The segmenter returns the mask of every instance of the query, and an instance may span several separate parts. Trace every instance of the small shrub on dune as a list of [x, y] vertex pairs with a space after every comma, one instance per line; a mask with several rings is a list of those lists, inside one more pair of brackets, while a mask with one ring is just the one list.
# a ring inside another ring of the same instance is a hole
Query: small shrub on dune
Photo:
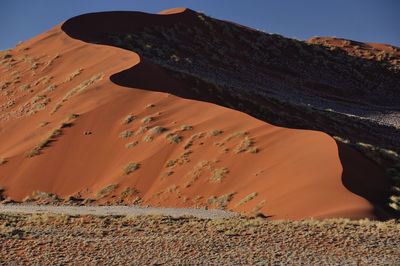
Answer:
[[208, 133], [212, 136], [216, 136], [219, 135], [223, 133], [221, 130], [213, 130]]
[[165, 167], [170, 167], [174, 166], [177, 162], [177, 160], [169, 160], [165, 163]]
[[0, 165], [6, 164], [7, 163], [7, 159], [3, 157], [1, 157], [0, 160]]
[[192, 126], [182, 125], [181, 130], [182, 128], [182, 131], [192, 130], [194, 128]]
[[148, 104], [145, 108], [147, 109], [155, 107], [155, 105], [153, 104]]
[[238, 207], [243, 204], [256, 197], [259, 194], [256, 192], [254, 192], [250, 194], [245, 197], [237, 203], [236, 203], [235, 207]]
[[145, 136], [143, 139], [144, 142], [152, 142], [153, 138], [150, 136]]
[[54, 114], [59, 108], [61, 108], [62, 105], [58, 103], [58, 104], [55, 105], [55, 106], [50, 113], [50, 114]]
[[212, 175], [209, 179], [210, 182], [213, 183], [221, 183], [223, 178], [225, 174], [229, 173], [229, 170], [226, 168], [217, 168], [219, 169], [215, 169]]
[[140, 135], [144, 133], [148, 130], [148, 127], [140, 127], [135, 133], [136, 136]]
[[152, 128], [149, 131], [150, 134], [155, 135], [160, 134], [168, 129], [165, 128], [160, 126], [156, 126]]
[[130, 187], [126, 187], [121, 193], [121, 197], [124, 198], [130, 197], [138, 194], [139, 193], [137, 189], [135, 188]]
[[147, 124], [145, 123], [149, 123], [153, 121], [154, 119], [154, 117], [148, 116], [149, 117], [145, 117], [145, 118], [141, 120], [141, 122]]
[[37, 200], [51, 200], [51, 201], [55, 200], [59, 200], [58, 196], [52, 193], [45, 192], [39, 191], [33, 191], [32, 193], [32, 197]]
[[131, 162], [129, 163], [123, 168], [122, 173], [125, 175], [127, 175], [138, 169], [140, 166], [140, 164], [139, 163]]
[[38, 144], [31, 148], [31, 150], [26, 153], [25, 152], [25, 157], [26, 157], [30, 158], [40, 154], [40, 150], [41, 150], [45, 147], [46, 147], [50, 140], [48, 139], [43, 139], [45, 140], [41, 140]]
[[65, 122], [67, 122], [80, 116], [77, 114], [69, 114], [64, 121]]
[[134, 120], [136, 119], [136, 117], [132, 115], [128, 115], [124, 120], [122, 123], [124, 125], [126, 125], [130, 123]]
[[133, 132], [131, 131], [124, 131], [120, 133], [119, 137], [122, 138], [128, 138], [132, 136]]
[[181, 136], [173, 135], [172, 136], [168, 136], [167, 138], [171, 144], [177, 144], [182, 141], [182, 137]]
[[131, 148], [135, 147], [138, 143], [138, 141], [133, 141], [135, 142], [128, 143], [124, 146], [127, 148]]
[[245, 151], [250, 147], [253, 145], [253, 141], [248, 137], [246, 136], [236, 147], [234, 151], [236, 152], [234, 153], [240, 153]]
[[173, 174], [175, 172], [171, 171], [166, 171], [168, 172], [164, 172], [161, 176], [161, 179], [164, 179], [169, 176]]
[[118, 186], [117, 184], [111, 184], [99, 190], [96, 194], [96, 196], [100, 198], [103, 197], [107, 196], [109, 194], [115, 190]]
[[74, 77], [78, 76], [83, 70], [84, 69], [79, 69], [77, 70], [69, 75], [70, 76], [66, 79], [66, 83], [67, 82], [71, 81]]
[[24, 85], [19, 88], [21, 92], [22, 91], [25, 91], [30, 88], [30, 84], [26, 84], [28, 85]]
[[52, 84], [54, 85], [50, 85], [46, 90], [46, 92], [50, 92], [55, 90], [56, 89], [56, 85]]

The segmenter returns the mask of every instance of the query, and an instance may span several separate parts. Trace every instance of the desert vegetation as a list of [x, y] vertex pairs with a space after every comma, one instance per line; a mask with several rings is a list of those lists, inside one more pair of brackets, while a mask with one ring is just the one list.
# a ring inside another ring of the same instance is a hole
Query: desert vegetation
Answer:
[[[145, 216], [107, 216], [52, 214], [0, 214], [1, 263], [10, 264], [29, 264], [33, 263], [44, 264], [51, 258], [52, 263], [63, 264], [75, 263], [77, 258], [84, 264], [108, 263], [129, 264], [134, 257], [135, 262], [143, 264], [158, 263], [167, 263], [178, 264], [184, 262], [188, 264], [199, 264], [207, 262], [213, 264], [290, 264], [294, 262], [308, 264], [396, 264], [398, 260], [398, 251], [400, 228], [396, 221], [380, 222], [364, 220], [352, 221], [346, 219], [290, 221], [269, 221], [259, 218], [202, 219], [188, 216], [172, 217], [159, 215]], [[38, 245], [41, 246], [40, 251], [34, 248]], [[59, 245], [64, 245], [61, 250]], [[75, 248], [81, 246], [86, 248]]]
[[140, 164], [135, 162], [130, 162], [122, 169], [122, 173], [125, 175], [128, 175], [139, 168], [140, 166]]

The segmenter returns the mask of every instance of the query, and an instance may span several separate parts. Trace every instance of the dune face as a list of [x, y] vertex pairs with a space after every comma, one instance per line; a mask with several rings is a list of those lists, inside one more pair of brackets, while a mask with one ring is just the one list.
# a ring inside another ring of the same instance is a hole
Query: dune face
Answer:
[[[389, 184], [382, 169], [352, 149], [337, 144], [333, 138], [323, 132], [278, 127], [241, 112], [204, 101], [212, 98], [212, 93], [199, 96], [191, 90], [192, 81], [178, 78], [162, 65], [127, 50], [111, 46], [106, 35], [142, 31], [145, 27], [171, 26], [177, 23], [199, 24], [198, 14], [188, 9], [174, 9], [153, 15], [137, 12], [108, 12], [78, 16], [14, 48], [3, 58], [2, 66], [7, 72], [1, 72], [0, 125], [0, 158], [4, 158], [0, 168], [0, 186], [5, 188], [5, 195], [19, 201], [36, 191], [53, 193], [62, 198], [70, 196], [95, 199], [97, 203], [147, 205], [173, 207], [196, 207], [223, 208], [250, 215], [259, 213], [273, 219], [293, 219], [338, 217], [361, 218], [387, 218], [384, 205]], [[198, 80], [196, 91], [208, 90]]]

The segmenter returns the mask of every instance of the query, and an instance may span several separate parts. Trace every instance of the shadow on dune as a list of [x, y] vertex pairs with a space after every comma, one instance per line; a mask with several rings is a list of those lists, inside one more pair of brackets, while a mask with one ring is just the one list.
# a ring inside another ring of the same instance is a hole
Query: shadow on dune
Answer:
[[[167, 26], [180, 21], [185, 21], [191, 24], [196, 23], [193, 17], [194, 12], [188, 9], [183, 12], [171, 15], [156, 15], [137, 12], [110, 12], [86, 14], [68, 20], [61, 27], [64, 32], [72, 38], [81, 40], [86, 42], [95, 43], [113, 46], [107, 40], [104, 36], [108, 33], [117, 32], [133, 32], [141, 29], [146, 26], [159, 25]], [[356, 151], [343, 144], [337, 142], [340, 160], [343, 167], [342, 181], [344, 186], [350, 191], [366, 199], [374, 205], [374, 213], [378, 219], [385, 220], [393, 217], [388, 208], [384, 207], [386, 205], [391, 185], [383, 170]], [[126, 87], [162, 92], [170, 93], [180, 97], [204, 101], [221, 104], [215, 95], [205, 93], [204, 95], [195, 94], [189, 90], [191, 84], [186, 84], [174, 78], [157, 65], [146, 59], [140, 57], [140, 62], [136, 65], [128, 69], [112, 75], [109, 79], [115, 84]], [[223, 96], [225, 100], [232, 96], [225, 94]], [[268, 218], [272, 216], [264, 216]]]
[[392, 218], [394, 216], [389, 209], [384, 207], [390, 194], [391, 184], [383, 171], [380, 167], [364, 157], [358, 152], [342, 143], [337, 142], [339, 157], [343, 168], [342, 179], [343, 184], [349, 191], [366, 199], [374, 205], [374, 213], [378, 219], [385, 220]]

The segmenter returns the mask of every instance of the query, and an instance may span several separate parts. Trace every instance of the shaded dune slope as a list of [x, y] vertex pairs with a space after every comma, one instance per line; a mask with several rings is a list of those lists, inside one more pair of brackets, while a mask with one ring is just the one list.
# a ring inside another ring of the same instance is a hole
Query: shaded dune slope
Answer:
[[[7, 158], [7, 163], [0, 166], [0, 186], [5, 187], [7, 196], [20, 200], [35, 190], [51, 192], [63, 197], [70, 195], [87, 198], [100, 198], [98, 202], [131, 203], [135, 199], [143, 205], [186, 207], [193, 206], [223, 207], [248, 214], [259, 212], [274, 219], [299, 219], [311, 217], [387, 218], [380, 205], [384, 202], [388, 185], [381, 170], [358, 153], [337, 143], [325, 133], [276, 127], [237, 111], [204, 102], [180, 98], [171, 94], [192, 97], [185, 85], [171, 77], [151, 62], [142, 59], [135, 53], [118, 48], [85, 43], [90, 42], [102, 43], [101, 37], [104, 32], [130, 32], [149, 24], [197, 23], [192, 18], [194, 12], [187, 9], [177, 9], [154, 15], [137, 12], [107, 12], [78, 16], [24, 43], [29, 50], [12, 50], [13, 57], [26, 53], [31, 57], [38, 58], [39, 66], [34, 77], [27, 72], [23, 61], [14, 66], [21, 73], [20, 82], [32, 84], [40, 76], [49, 75], [56, 89], [45, 93], [51, 99], [44, 109], [29, 115], [24, 112], [11, 113], [43, 93], [48, 85], [38, 84], [29, 91], [21, 91], [12, 86], [15, 104], [3, 112], [12, 114], [0, 122], [0, 156]], [[23, 156], [52, 129], [58, 126], [70, 113], [80, 114], [61, 129], [61, 134], [51, 138], [51, 142], [41, 150], [39, 155], [29, 158]], [[127, 175], [120, 172], [130, 162], [137, 162], [139, 167]], [[59, 54], [53, 64], [46, 66], [43, 51], [48, 55]], [[81, 68], [82, 72], [71, 80], [66, 79], [71, 72]], [[128, 114], [135, 116], [133, 121], [123, 124]], [[133, 133], [125, 139], [120, 135], [124, 131]], [[106, 187], [111, 189], [100, 195], [96, 192]], [[88, 79], [93, 81], [85, 87], [80, 85]], [[73, 88], [80, 88], [63, 101]], [[48, 121], [48, 125], [38, 128], [41, 121]], [[157, 126], [162, 127], [163, 133], [151, 129]], [[125, 146], [130, 143], [135, 143], [130, 149]], [[57, 104], [62, 106], [52, 113]]]

